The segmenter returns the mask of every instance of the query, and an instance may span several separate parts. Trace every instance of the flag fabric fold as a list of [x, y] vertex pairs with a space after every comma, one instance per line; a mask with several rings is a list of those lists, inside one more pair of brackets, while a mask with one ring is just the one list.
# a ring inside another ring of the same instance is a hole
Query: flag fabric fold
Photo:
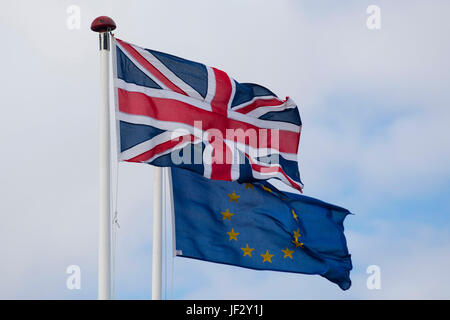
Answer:
[[117, 126], [119, 133], [119, 159], [123, 161], [147, 163], [158, 166], [178, 167], [190, 170], [210, 179], [217, 180], [249, 182], [275, 178], [300, 191], [303, 186], [300, 177], [297, 159], [302, 124], [297, 106], [291, 98], [281, 99], [268, 89], [260, 85], [248, 83], [239, 83], [221, 70], [161, 52], [143, 48], [115, 38], [113, 44], [114, 82]]
[[282, 193], [266, 182], [248, 183], [209, 180], [187, 170], [172, 168], [172, 181], [176, 238], [176, 254], [180, 256], [259, 270], [268, 270], [320, 275], [336, 284], [343, 290], [349, 289], [351, 283], [349, 275], [352, 265], [346, 242], [343, 223], [345, 218], [350, 212], [346, 209], [309, 197], [290, 193]]

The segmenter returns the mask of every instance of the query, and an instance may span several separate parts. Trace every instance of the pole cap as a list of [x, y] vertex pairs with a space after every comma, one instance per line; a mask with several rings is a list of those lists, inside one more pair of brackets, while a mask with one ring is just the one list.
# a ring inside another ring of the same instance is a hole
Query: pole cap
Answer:
[[91, 30], [95, 32], [104, 32], [111, 31], [115, 29], [116, 29], [116, 25], [112, 18], [111, 18], [107, 16], [100, 16], [96, 18], [92, 22], [91, 26]]

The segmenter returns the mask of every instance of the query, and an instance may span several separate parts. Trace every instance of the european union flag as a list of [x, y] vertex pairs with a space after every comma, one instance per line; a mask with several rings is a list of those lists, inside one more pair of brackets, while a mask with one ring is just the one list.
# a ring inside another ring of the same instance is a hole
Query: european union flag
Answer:
[[344, 291], [352, 285], [349, 276], [352, 266], [345, 239], [343, 222], [349, 211], [343, 208], [329, 204], [313, 198], [289, 193], [282, 193], [269, 184], [255, 184], [210, 180], [187, 170], [172, 168], [172, 176], [174, 200], [177, 255], [214, 262], [261, 270], [270, 270], [320, 275], [337, 284]]

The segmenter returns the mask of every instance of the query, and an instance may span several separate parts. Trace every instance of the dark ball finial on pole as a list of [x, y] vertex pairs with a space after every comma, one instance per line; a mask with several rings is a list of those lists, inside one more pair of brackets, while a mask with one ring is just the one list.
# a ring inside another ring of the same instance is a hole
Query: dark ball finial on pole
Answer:
[[99, 33], [111, 31], [115, 29], [116, 29], [116, 25], [114, 21], [110, 17], [104, 16], [100, 16], [93, 20], [93, 21], [91, 25], [91, 30], [95, 32], [99, 32]]

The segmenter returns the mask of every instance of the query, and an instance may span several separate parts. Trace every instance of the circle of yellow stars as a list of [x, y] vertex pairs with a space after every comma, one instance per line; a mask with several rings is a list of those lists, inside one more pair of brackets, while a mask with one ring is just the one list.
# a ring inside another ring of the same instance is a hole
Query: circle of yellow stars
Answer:
[[[293, 238], [292, 242], [295, 246], [295, 248], [303, 248], [303, 242], [300, 241], [301, 236], [299, 228], [296, 230], [292, 230]], [[277, 255], [271, 252], [267, 249], [265, 253], [260, 254], [263, 263], [272, 263], [272, 258]], [[294, 260], [293, 256], [294, 250], [291, 250], [287, 245], [285, 249], [280, 249], [283, 255], [283, 259], [289, 259]], [[250, 247], [248, 243], [246, 243], [245, 247], [241, 248], [244, 257], [247, 256], [251, 258], [255, 257], [252, 254], [255, 248]], [[222, 216], [222, 221], [228, 220], [232, 222], [232, 217], [236, 214], [231, 212], [229, 208], [225, 210], [220, 212]], [[229, 241], [238, 241], [238, 236], [241, 234], [231, 227], [231, 230], [227, 232]], [[242, 196], [237, 194], [234, 189], [233, 192], [227, 194], [230, 203], [234, 203], [239, 204], [238, 200]], [[250, 183], [245, 183], [245, 189], [254, 190], [254, 185]], [[298, 215], [293, 208], [291, 212], [293, 218], [298, 222]], [[273, 193], [269, 187], [262, 185], [262, 189], [267, 192]]]

